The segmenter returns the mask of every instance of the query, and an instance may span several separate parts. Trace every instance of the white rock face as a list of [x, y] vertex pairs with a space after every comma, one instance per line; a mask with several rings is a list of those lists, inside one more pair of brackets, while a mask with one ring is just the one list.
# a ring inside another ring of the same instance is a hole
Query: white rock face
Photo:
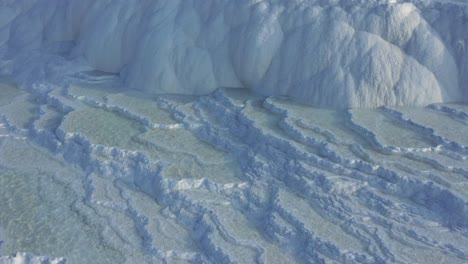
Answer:
[[0, 264], [65, 264], [66, 260], [62, 258], [58, 258], [40, 257], [34, 256], [28, 253], [18, 253], [12, 256], [0, 256]]
[[[0, 41], [5, 59], [12, 60], [17, 65], [25, 62], [19, 54], [33, 50], [50, 53], [61, 52], [74, 59], [84, 58], [93, 69], [118, 74], [126, 87], [152, 93], [206, 94], [220, 87], [244, 87], [266, 95], [286, 95], [306, 103], [330, 107], [373, 107], [383, 105], [422, 105], [435, 102], [467, 101], [468, 58], [464, 49], [468, 36], [466, 29], [467, 9], [463, 2], [400, 1], [396, 0], [353, 1], [326, 0], [320, 1], [290, 0], [286, 1], [276, 0], [157, 0], [125, 1], [111, 0], [22, 0], [18, 1], [2, 0], [0, 4]], [[72, 43], [65, 53], [58, 43]]]

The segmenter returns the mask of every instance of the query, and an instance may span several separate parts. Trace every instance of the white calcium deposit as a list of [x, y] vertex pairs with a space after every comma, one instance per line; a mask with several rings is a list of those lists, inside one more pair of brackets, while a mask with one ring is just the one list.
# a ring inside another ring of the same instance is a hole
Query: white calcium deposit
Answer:
[[259, 263], [468, 263], [468, 59], [465, 48], [468, 37], [468, 12], [466, 1], [327, 0], [0, 0], [0, 264], [163, 263]]
[[235, 0], [142, 0], [138, 1], [116, 0], [1, 0], [0, 5], [0, 43], [7, 57], [12, 60], [14, 70], [21, 71], [28, 64], [37, 62], [29, 56], [33, 52], [43, 54], [61, 54], [71, 60], [80, 60], [93, 69], [118, 75], [127, 88], [158, 94], [170, 93], [185, 94], [206, 94], [220, 87], [238, 87], [247, 88], [265, 95], [285, 95], [308, 104], [331, 107], [372, 107], [384, 105], [424, 105], [437, 102], [458, 102], [467, 100], [468, 57], [466, 51], [468, 11], [463, 1], [331, 0]]

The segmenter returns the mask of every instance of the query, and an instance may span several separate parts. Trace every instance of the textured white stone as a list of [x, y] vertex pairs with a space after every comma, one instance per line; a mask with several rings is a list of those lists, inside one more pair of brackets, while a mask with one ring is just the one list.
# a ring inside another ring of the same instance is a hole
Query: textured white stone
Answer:
[[20, 58], [17, 52], [48, 47], [57, 42], [72, 41], [71, 49], [67, 51], [73, 58], [83, 57], [92, 69], [118, 74], [127, 87], [153, 93], [206, 94], [220, 87], [243, 87], [268, 95], [285, 95], [310, 104], [335, 107], [373, 107], [383, 105], [421, 105], [438, 102], [466, 101], [467, 57], [465, 53], [467, 12], [463, 2], [377, 0], [373, 1], [343, 0], [306, 1], [254, 0], [231, 1], [225, 0], [143, 0], [139, 1], [107, 0], [33, 0], [11, 1], [2, 0], [0, 4], [0, 45], [9, 48], [8, 58]]

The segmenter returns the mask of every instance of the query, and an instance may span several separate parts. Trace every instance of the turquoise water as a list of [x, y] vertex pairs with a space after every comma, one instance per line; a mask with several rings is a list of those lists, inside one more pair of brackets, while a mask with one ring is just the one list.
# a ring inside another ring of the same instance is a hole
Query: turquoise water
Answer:
[[468, 261], [468, 226], [467, 191], [468, 151], [464, 129], [468, 127], [464, 106], [449, 104], [424, 108], [392, 108], [340, 110], [320, 109], [277, 98], [264, 98], [240, 91], [220, 90], [210, 95], [198, 97], [164, 96], [150, 98], [136, 93], [128, 94], [98, 87], [56, 88], [44, 95], [44, 101], [33, 100], [32, 94], [12, 86], [1, 86], [9, 100], [0, 100], [0, 239], [0, 255], [28, 252], [34, 255], [66, 258], [68, 263], [220, 263], [227, 262], [250, 263], [318, 263], [322, 261], [360, 263], [434, 261], [440, 263], [462, 263]]

